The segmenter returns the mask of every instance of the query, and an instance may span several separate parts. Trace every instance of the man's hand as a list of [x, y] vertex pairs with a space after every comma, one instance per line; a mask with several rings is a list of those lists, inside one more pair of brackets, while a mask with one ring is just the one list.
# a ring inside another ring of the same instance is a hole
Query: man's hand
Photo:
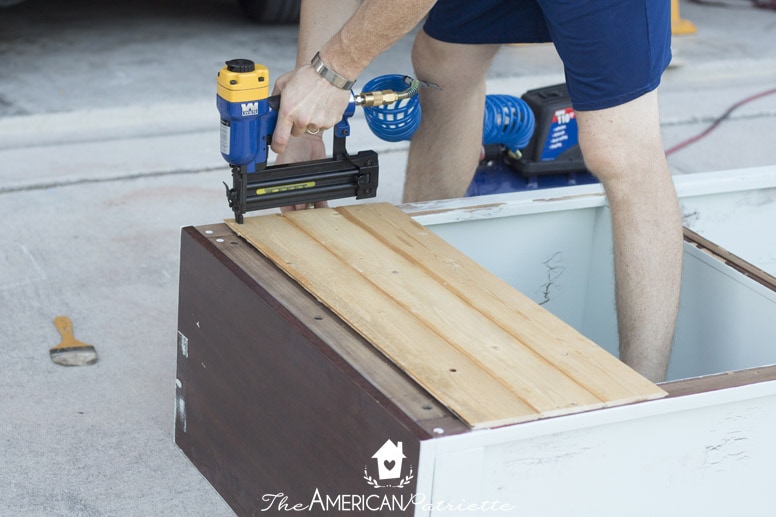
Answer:
[[[303, 134], [298, 137], [291, 137], [286, 147], [284, 152], [277, 157], [276, 164], [293, 163], [303, 162], [326, 158], [325, 146], [322, 137], [323, 131], [317, 135]], [[302, 210], [307, 208], [307, 204], [299, 204], [279, 208], [281, 212], [285, 212], [297, 210]], [[315, 208], [327, 208], [329, 204], [325, 201], [315, 203]]]
[[272, 150], [278, 154], [283, 154], [291, 136], [298, 137], [304, 135], [306, 131], [314, 133], [332, 127], [341, 120], [350, 99], [350, 92], [337, 88], [324, 79], [309, 65], [304, 65], [280, 77], [276, 82], [273, 95], [281, 93], [281, 100], [275, 129], [272, 139]]

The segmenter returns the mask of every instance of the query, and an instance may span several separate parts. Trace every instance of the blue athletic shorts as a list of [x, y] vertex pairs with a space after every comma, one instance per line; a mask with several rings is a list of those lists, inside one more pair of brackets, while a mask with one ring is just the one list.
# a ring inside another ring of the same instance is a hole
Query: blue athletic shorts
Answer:
[[596, 110], [620, 105], [657, 88], [662, 74], [671, 59], [671, 25], [670, 0], [439, 0], [429, 14], [423, 29], [430, 37], [444, 42], [467, 44], [491, 44], [553, 42], [564, 64], [567, 86], [574, 108], [578, 110]]

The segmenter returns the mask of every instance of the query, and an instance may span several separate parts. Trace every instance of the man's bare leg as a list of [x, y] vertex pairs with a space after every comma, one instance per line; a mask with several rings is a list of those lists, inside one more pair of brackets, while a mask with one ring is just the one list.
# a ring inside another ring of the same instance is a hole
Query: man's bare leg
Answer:
[[420, 126], [413, 137], [410, 147], [404, 191], [404, 202], [463, 197], [478, 165], [482, 136], [482, 127], [485, 93], [485, 81], [487, 70], [500, 45], [465, 45], [445, 43], [431, 38], [421, 30], [416, 37], [413, 50], [413, 62], [416, 76], [420, 79], [438, 84], [442, 90], [421, 89], [422, 118]]
[[[667, 369], [678, 307], [681, 278], [682, 244], [681, 217], [671, 176], [666, 163], [660, 132], [656, 91], [621, 106], [599, 111], [579, 112], [580, 142], [588, 167], [596, 173], [604, 185], [612, 213], [615, 262], [616, 293], [621, 360], [652, 380], [663, 381]], [[440, 84], [442, 91], [422, 90], [423, 121], [411, 142], [403, 199], [408, 202], [464, 196], [479, 161], [486, 72], [499, 46], [493, 45], [460, 45], [438, 42], [421, 31], [416, 38], [413, 60], [418, 78]]]
[[681, 214], [670, 172], [666, 163], [659, 123], [657, 93], [651, 92], [635, 100], [613, 108], [596, 111], [577, 112], [581, 147], [588, 168], [598, 176], [605, 189], [612, 216], [616, 289], [616, 301], [620, 343], [620, 359], [643, 375], [656, 382], [664, 380], [668, 364], [679, 301], [683, 249]]

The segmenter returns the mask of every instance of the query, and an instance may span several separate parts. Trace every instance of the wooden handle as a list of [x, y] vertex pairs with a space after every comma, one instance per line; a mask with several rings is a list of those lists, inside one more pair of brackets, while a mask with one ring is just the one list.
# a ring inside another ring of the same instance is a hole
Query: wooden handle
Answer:
[[72, 323], [69, 317], [65, 316], [58, 316], [54, 318], [54, 324], [62, 338], [62, 342], [57, 346], [66, 347], [76, 346], [77, 342], [73, 334]]

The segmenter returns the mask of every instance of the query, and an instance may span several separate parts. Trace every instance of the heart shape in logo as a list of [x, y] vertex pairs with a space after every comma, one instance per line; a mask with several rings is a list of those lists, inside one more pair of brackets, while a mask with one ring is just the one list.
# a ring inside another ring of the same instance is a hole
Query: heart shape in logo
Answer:
[[385, 468], [389, 470], [392, 470], [396, 464], [396, 463], [397, 462], [393, 461], [384, 460], [383, 465], [384, 463]]

